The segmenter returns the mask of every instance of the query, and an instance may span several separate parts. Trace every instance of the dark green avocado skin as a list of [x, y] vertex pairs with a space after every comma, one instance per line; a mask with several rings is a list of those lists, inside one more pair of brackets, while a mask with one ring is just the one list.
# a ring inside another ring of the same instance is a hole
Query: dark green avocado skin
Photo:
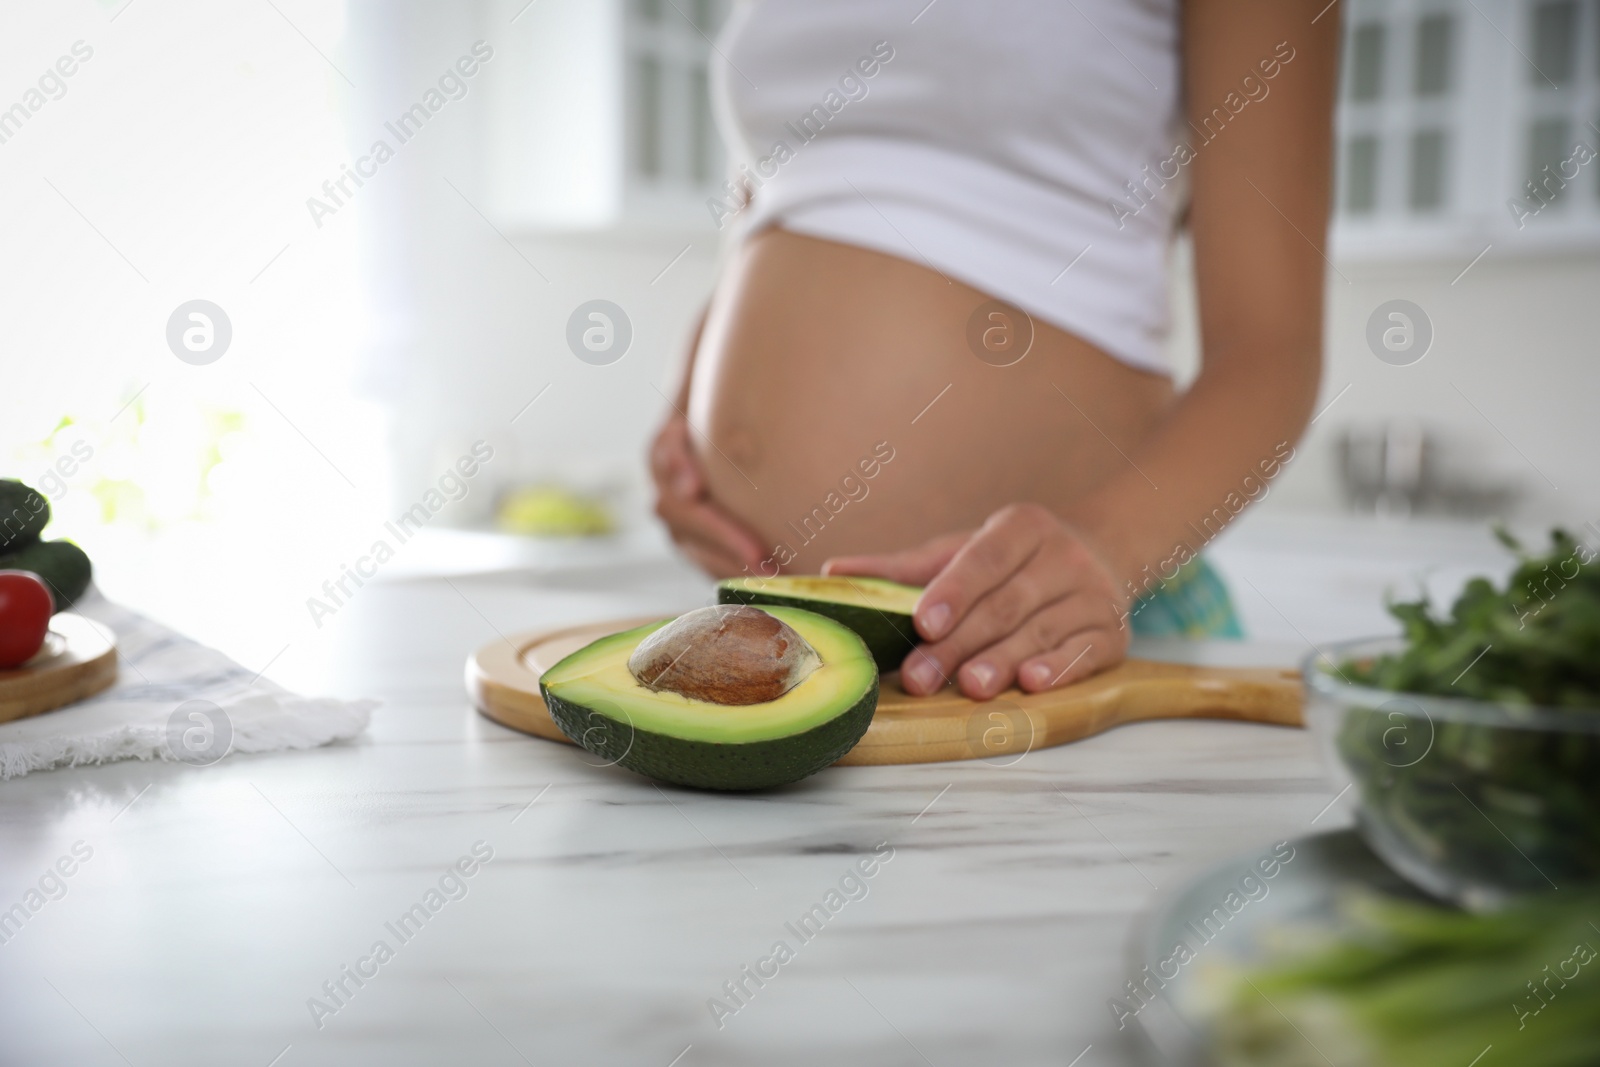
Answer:
[[660, 781], [707, 790], [748, 791], [771, 788], [798, 781], [836, 762], [856, 745], [870, 725], [880, 689], [875, 676], [870, 688], [857, 703], [838, 716], [800, 734], [758, 742], [727, 744], [693, 741], [635, 729], [618, 714], [615, 718], [555, 696], [541, 684], [541, 692], [552, 718], [572, 742], [608, 762]]
[[33, 572], [48, 586], [54, 601], [54, 611], [68, 610], [86, 591], [92, 579], [92, 566], [88, 557], [81, 548], [68, 540], [38, 541], [19, 551], [0, 555], [0, 570], [19, 570]]
[[19, 481], [0, 479], [0, 553], [14, 553], [37, 543], [51, 516], [51, 509], [47, 498]]
[[717, 594], [719, 603], [728, 603], [799, 608], [830, 618], [856, 633], [867, 646], [881, 672], [898, 670], [904, 659], [919, 643], [911, 615], [884, 612], [871, 608], [816, 599], [783, 596], [719, 584]]

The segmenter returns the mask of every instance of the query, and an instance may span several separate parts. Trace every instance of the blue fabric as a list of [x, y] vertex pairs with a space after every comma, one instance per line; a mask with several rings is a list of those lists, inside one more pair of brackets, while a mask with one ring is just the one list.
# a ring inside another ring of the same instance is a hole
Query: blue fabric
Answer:
[[1242, 639], [1244, 633], [1234, 608], [1231, 596], [1220, 575], [1204, 559], [1195, 559], [1180, 569], [1173, 578], [1164, 580], [1157, 589], [1136, 601], [1130, 612], [1130, 625], [1135, 636], [1160, 637], [1174, 636]]

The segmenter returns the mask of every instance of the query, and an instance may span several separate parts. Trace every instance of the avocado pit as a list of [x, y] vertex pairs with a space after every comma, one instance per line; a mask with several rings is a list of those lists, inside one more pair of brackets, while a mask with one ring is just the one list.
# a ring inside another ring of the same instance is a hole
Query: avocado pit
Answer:
[[688, 612], [641, 641], [626, 663], [635, 681], [654, 691], [670, 691], [698, 701], [731, 706], [755, 704], [775, 700], [803, 681], [822, 664], [816, 650], [787, 623], [760, 609], [742, 605], [715, 605]]

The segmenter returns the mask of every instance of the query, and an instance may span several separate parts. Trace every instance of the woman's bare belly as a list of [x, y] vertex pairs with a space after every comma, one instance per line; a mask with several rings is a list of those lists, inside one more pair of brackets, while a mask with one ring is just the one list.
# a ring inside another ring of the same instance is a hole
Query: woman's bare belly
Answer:
[[1122, 364], [1075, 336], [1034, 320], [1032, 346], [1018, 363], [1001, 367], [980, 359], [968, 343], [969, 318], [992, 298], [916, 262], [772, 228], [747, 242], [714, 297], [695, 362], [688, 413], [713, 498], [760, 534], [774, 558], [766, 569], [814, 572], [829, 556], [907, 548], [937, 534], [978, 525], [993, 511], [1012, 502], [1037, 502], [1065, 514], [1084, 492], [1130, 463], [1125, 456], [1149, 433], [1173, 397], [1170, 379]]

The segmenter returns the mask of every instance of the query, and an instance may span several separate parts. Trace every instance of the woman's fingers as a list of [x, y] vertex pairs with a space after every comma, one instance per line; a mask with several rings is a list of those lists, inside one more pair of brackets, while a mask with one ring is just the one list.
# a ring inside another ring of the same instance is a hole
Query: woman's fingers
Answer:
[[738, 576], [751, 570], [748, 565], [722, 545], [695, 536], [683, 535], [675, 538], [676, 547], [697, 566], [713, 578], [720, 579]]
[[723, 550], [709, 544], [691, 539], [685, 539], [677, 542], [678, 547], [693, 563], [710, 576], [717, 579], [734, 577], [744, 572], [744, 565], [735, 557]]
[[1109, 630], [1103, 629], [1077, 633], [1055, 650], [1028, 659], [1018, 668], [1018, 685], [1024, 692], [1040, 692], [1071, 684], [1086, 678], [1121, 661], [1126, 656], [1127, 640], [1124, 629], [1116, 628]]
[[1059, 611], [1042, 610], [1070, 592], [1071, 575], [1052, 565], [1054, 561], [1044, 554], [1036, 554], [1019, 570], [982, 595], [941, 640], [924, 644], [919, 660], [902, 671], [910, 690], [927, 693], [938, 687], [940, 675], [948, 677], [961, 667], [963, 690], [978, 689], [998, 691], [1010, 683], [1012, 677], [997, 677], [995, 664], [974, 660], [976, 655], [1013, 635], [1024, 634], [1034, 643], [1029, 653], [1050, 648], [1080, 626], [1082, 622], [1062, 622]]
[[685, 500], [694, 499], [705, 491], [704, 475], [690, 445], [688, 421], [679, 416], [672, 416], [654, 439], [650, 452], [651, 472], [659, 492], [673, 495]]
[[822, 568], [822, 574], [878, 577], [910, 585], [924, 585], [945, 567], [971, 535], [967, 531], [939, 536], [912, 549], [894, 553], [835, 557], [826, 561]]
[[[952, 555], [947, 565], [930, 581], [916, 608], [916, 626], [925, 641], [902, 664], [902, 683], [910, 694], [929, 694], [953, 679], [970, 698], [989, 699], [1015, 682], [1032, 691], [1050, 688], [1118, 661], [1126, 652], [1127, 634], [1119, 613], [1122, 603], [1114, 575], [1088, 544], [1044, 508], [1019, 504], [996, 513]], [[1079, 663], [1059, 661], [1064, 650], [1076, 655], [1094, 645]], [[1099, 635], [1073, 645], [1081, 634]], [[1031, 669], [1019, 678], [1018, 670], [1027, 664]]]
[[658, 499], [656, 513], [666, 524], [674, 540], [682, 546], [692, 542], [736, 562], [730, 573], [737, 574], [742, 568], [759, 566], [766, 554], [758, 537], [736, 519], [709, 501], [682, 501], [666, 495]]
[[720, 577], [738, 574], [746, 567], [758, 566], [766, 555], [758, 536], [708, 498], [703, 473], [690, 445], [688, 422], [680, 416], [670, 417], [653, 442], [650, 452], [651, 472], [657, 488], [656, 514], [663, 520], [676, 543], [702, 568]]
[[1086, 589], [1047, 605], [1006, 637], [970, 656], [960, 667], [957, 680], [963, 692], [976, 699], [988, 699], [1013, 684], [1031, 693], [1058, 687], [1119, 660], [1126, 651], [1126, 637], [1119, 627], [1114, 604], [1108, 599]]
[[[919, 601], [914, 618], [919, 633], [928, 641], [937, 641], [952, 633], [980, 601], [1003, 585], [1027, 564], [1049, 539], [1065, 539], [1061, 523], [1045, 509], [1036, 505], [1015, 505], [995, 513], [954, 555], [947, 566], [932, 580]], [[1049, 599], [1066, 590], [1055, 589]]]
[[989, 700], [1014, 684], [1027, 693], [1056, 688], [1087, 676], [1124, 658], [1127, 644], [1126, 631], [1119, 627], [1113, 602], [1085, 590], [1045, 605], [1001, 639], [969, 654], [945, 644], [921, 647], [909, 656], [902, 670], [903, 685], [916, 695], [938, 690], [944, 679], [927, 670], [925, 664], [932, 663], [969, 698]]

